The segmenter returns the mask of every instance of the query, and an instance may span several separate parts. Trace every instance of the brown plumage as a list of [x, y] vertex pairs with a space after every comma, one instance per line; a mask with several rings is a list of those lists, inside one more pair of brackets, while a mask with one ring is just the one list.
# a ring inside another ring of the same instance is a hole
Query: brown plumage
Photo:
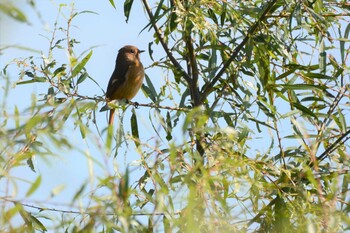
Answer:
[[[141, 50], [134, 46], [128, 45], [123, 47], [119, 50], [114, 71], [109, 81], [106, 94], [106, 100], [108, 101], [125, 99], [130, 100], [135, 96], [141, 87], [143, 82], [144, 76], [144, 68], [140, 60], [140, 53], [145, 51]], [[115, 109], [110, 109], [109, 125], [113, 125]]]

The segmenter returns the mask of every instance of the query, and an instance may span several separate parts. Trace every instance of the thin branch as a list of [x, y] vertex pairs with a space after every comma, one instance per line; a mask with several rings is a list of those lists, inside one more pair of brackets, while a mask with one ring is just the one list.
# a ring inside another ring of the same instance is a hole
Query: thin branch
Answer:
[[140, 106], [145, 107], [147, 107], [159, 109], [163, 109], [175, 111], [180, 111], [187, 112], [191, 110], [190, 108], [185, 108], [175, 107], [167, 106], [157, 105], [152, 103], [146, 104], [142, 104], [141, 102], [141, 104], [137, 102], [128, 101], [128, 104], [135, 106], [136, 108]]
[[213, 79], [212, 81], [203, 86], [202, 91], [201, 102], [203, 102], [207, 97], [210, 93], [216, 83], [221, 77], [230, 65], [237, 57], [239, 53], [243, 48], [245, 46], [249, 39], [255, 32], [261, 23], [277, 1], [278, 0], [272, 0], [266, 8], [256, 23], [249, 29], [247, 34], [241, 43], [236, 47], [231, 56]]
[[178, 62], [173, 55], [169, 48], [165, 42], [164, 36], [161, 30], [156, 24], [154, 17], [154, 16], [148, 3], [147, 0], [142, 0], [143, 3], [145, 7], [147, 13], [150, 19], [150, 21], [156, 33], [158, 38], [161, 43], [163, 48], [170, 60], [176, 68], [180, 70], [183, 75], [184, 79], [190, 84], [192, 81], [191, 77], [187, 74], [183, 68]]
[[[322, 161], [332, 152], [339, 146], [342, 144], [344, 144], [348, 139], [349, 141], [350, 137], [346, 137], [350, 134], [350, 130], [349, 130], [342, 135], [333, 143], [328, 147], [325, 150], [321, 155], [317, 157], [317, 161], [321, 162]], [[342, 143], [342, 141], [344, 138], [345, 140]]]
[[197, 61], [195, 56], [195, 52], [193, 46], [191, 39], [192, 41], [192, 39], [190, 35], [188, 35], [186, 39], [186, 44], [188, 55], [190, 66], [190, 68], [192, 72], [192, 79], [190, 83], [189, 83], [192, 95], [192, 98], [194, 106], [198, 106], [201, 105], [200, 98], [200, 96], [198, 88], [198, 84], [199, 74]]
[[[67, 214], [73, 214], [92, 215], [96, 215], [97, 212], [95, 211], [86, 211], [88, 212], [73, 210], [69, 210], [53, 208], [41, 207], [35, 205], [24, 203], [19, 202], [21, 201], [6, 199], [8, 198], [0, 198], [5, 201], [14, 203], [15, 204], [19, 204], [26, 207], [36, 209], [40, 211], [46, 211], [57, 212]], [[130, 214], [133, 216], [144, 216], [165, 215], [165, 213], [161, 212], [156, 212], [152, 213], [136, 213]], [[104, 215], [112, 216], [116, 216], [116, 214], [114, 213], [105, 213]], [[175, 212], [174, 215], [178, 215], [181, 213], [179, 212]]]

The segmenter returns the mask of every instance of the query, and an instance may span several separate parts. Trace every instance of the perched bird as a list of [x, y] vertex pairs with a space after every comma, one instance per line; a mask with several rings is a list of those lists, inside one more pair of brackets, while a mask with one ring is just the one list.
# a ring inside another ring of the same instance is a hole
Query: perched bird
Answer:
[[[132, 99], [137, 93], [141, 87], [143, 82], [144, 76], [144, 68], [140, 60], [140, 53], [144, 52], [144, 50], [139, 50], [136, 46], [126, 45], [119, 50], [118, 55], [116, 61], [115, 68], [109, 81], [106, 94], [106, 101], [119, 100], [126, 99], [127, 101]], [[109, 125], [113, 125], [115, 109], [110, 109]]]

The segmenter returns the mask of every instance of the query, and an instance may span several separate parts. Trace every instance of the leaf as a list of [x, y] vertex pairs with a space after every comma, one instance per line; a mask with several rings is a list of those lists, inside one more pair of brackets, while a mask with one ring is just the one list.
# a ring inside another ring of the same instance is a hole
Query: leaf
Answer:
[[65, 189], [65, 185], [61, 184], [62, 185], [59, 185], [52, 189], [51, 193], [51, 197], [55, 197], [56, 196], [60, 193]]
[[171, 135], [173, 127], [172, 126], [171, 119], [169, 111], [167, 111], [166, 122], [167, 128], [166, 133], [167, 131], [167, 134], [166, 138], [169, 142], [172, 138], [172, 133]]
[[40, 185], [42, 180], [42, 176], [40, 174], [34, 182], [29, 189], [26, 194], [26, 197], [28, 197], [36, 191]]
[[298, 103], [293, 103], [291, 104], [303, 113], [307, 115], [309, 115], [317, 119], [319, 118], [308, 108]]
[[129, 169], [127, 166], [126, 171], [123, 177], [121, 177], [119, 184], [119, 191], [118, 196], [125, 202], [127, 201], [130, 194], [129, 189]]
[[76, 65], [72, 72], [71, 77], [72, 78], [73, 78], [84, 68], [86, 64], [89, 60], [92, 55], [93, 51], [91, 50], [82, 60], [81, 62]]
[[115, 2], [114, 4], [114, 0], [109, 0], [110, 3], [113, 7], [114, 8], [116, 9]]
[[83, 184], [78, 191], [77, 191], [72, 200], [72, 204], [73, 203], [75, 202], [77, 198], [79, 198], [84, 191], [86, 187], [86, 184]]
[[32, 158], [28, 158], [30, 159], [27, 159], [27, 164], [31, 170], [35, 173], [36, 173]]
[[[340, 41], [340, 50], [342, 63], [345, 63], [345, 55], [346, 51], [345, 46], [345, 41], [341, 40]], [[349, 38], [350, 30], [350, 24], [348, 24], [345, 30], [344, 35], [345, 38]]]
[[40, 230], [45, 232], [46, 231], [47, 231], [46, 227], [35, 217], [31, 214], [29, 212], [29, 216], [32, 223], [34, 223], [34, 227], [37, 228], [41, 229]]
[[327, 55], [326, 57], [327, 53], [325, 51], [325, 44], [324, 39], [323, 37], [320, 43], [319, 52], [319, 62], [321, 73], [324, 74], [326, 73], [326, 61]]
[[25, 15], [22, 11], [9, 2], [5, 2], [7, 3], [0, 3], [0, 11], [14, 19], [21, 22], [26, 22], [28, 23], [27, 17]]
[[350, 179], [350, 174], [344, 174], [344, 176], [342, 184], [341, 193], [340, 191], [341, 195], [341, 200], [343, 200], [343, 202], [341, 202], [341, 208], [343, 208], [344, 203], [348, 203], [346, 202], [347, 198], [347, 193], [349, 192], [349, 188], [347, 187], [349, 187]]
[[46, 82], [46, 78], [42, 77], [36, 77], [36, 78], [29, 80], [24, 81], [16, 83], [18, 85], [27, 84], [41, 82]]
[[153, 41], [149, 43], [148, 46], [148, 52], [150, 57], [153, 62], [154, 60], [153, 55], [153, 51], [152, 47]]
[[140, 146], [139, 139], [139, 135], [137, 119], [135, 111], [135, 109], [133, 109], [132, 112], [131, 121], [131, 125], [132, 135], [134, 138], [135, 145], [138, 147]]
[[326, 87], [324, 86], [309, 84], [281, 84], [280, 87], [281, 85], [284, 89], [291, 90], [305, 90], [322, 89], [326, 89]]
[[145, 77], [147, 85], [149, 92], [147, 92], [148, 95], [154, 103], [156, 102], [157, 94], [157, 93], [152, 83], [152, 82], [147, 74], [146, 73]]
[[108, 154], [110, 154], [112, 147], [113, 131], [113, 126], [110, 127], [109, 128], [108, 126], [107, 131], [105, 146], [107, 153]]
[[128, 22], [130, 13], [131, 12], [131, 8], [133, 3], [133, 0], [125, 0], [124, 5], [124, 14], [126, 18], [126, 22]]

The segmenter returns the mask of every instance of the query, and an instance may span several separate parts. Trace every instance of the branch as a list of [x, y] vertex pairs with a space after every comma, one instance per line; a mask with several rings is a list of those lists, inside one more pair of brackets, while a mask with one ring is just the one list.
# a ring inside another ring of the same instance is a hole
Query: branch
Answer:
[[191, 110], [192, 109], [186, 108], [175, 107], [165, 106], [157, 105], [152, 103], [146, 104], [142, 104], [141, 102], [141, 104], [137, 102], [128, 101], [128, 104], [135, 106], [136, 108], [140, 107], [138, 106], [147, 107], [159, 109], [164, 109], [176, 111], [180, 111], [187, 112]]
[[[5, 201], [14, 203], [15, 204], [19, 204], [23, 206], [39, 210], [40, 212], [43, 211], [49, 211], [62, 213], [67, 214], [73, 214], [92, 215], [96, 215], [97, 212], [98, 214], [98, 211], [88, 211], [86, 212], [74, 210], [68, 210], [52, 208], [42, 207], [36, 206], [31, 204], [21, 203], [20, 201], [7, 199], [8, 198], [0, 198]], [[144, 216], [165, 215], [165, 213], [161, 212], [156, 212], [152, 213], [136, 213], [130, 214], [133, 216]], [[112, 216], [116, 216], [116, 214], [114, 213], [104, 213], [105, 215]], [[181, 213], [179, 212], [175, 212], [174, 215], [178, 215]]]
[[345, 138], [345, 140], [341, 143], [344, 144], [348, 139], [349, 141], [350, 137], [346, 137], [350, 134], [350, 130], [349, 130], [346, 132], [341, 136], [333, 143], [328, 147], [325, 150], [321, 155], [317, 157], [317, 161], [321, 162], [322, 161], [331, 153], [340, 145], [341, 141]]
[[266, 8], [256, 23], [249, 29], [247, 34], [241, 43], [236, 47], [231, 56], [224, 65], [211, 82], [203, 86], [202, 90], [201, 103], [205, 100], [212, 90], [217, 81], [218, 81], [233, 61], [235, 60], [239, 53], [248, 41], [249, 39], [255, 32], [263, 20], [270, 11], [274, 5], [277, 1], [278, 0], [272, 0]]
[[183, 75], [184, 79], [190, 84], [192, 81], [190, 77], [185, 71], [175, 58], [165, 42], [163, 33], [162, 33], [160, 28], [158, 28], [154, 19], [154, 15], [153, 15], [147, 0], [142, 0], [143, 3], [145, 7], [147, 13], [150, 19], [150, 21], [156, 33], [158, 38], [161, 43], [164, 50], [171, 61], [176, 68], [180, 70]]
[[202, 102], [200, 100], [200, 96], [198, 88], [198, 82], [199, 74], [197, 61], [195, 56], [194, 47], [193, 49], [192, 39], [190, 35], [188, 35], [186, 39], [186, 43], [188, 55], [190, 66], [190, 68], [192, 72], [192, 79], [190, 83], [189, 82], [189, 87], [191, 91], [192, 95], [192, 98], [194, 106], [200, 106]]

